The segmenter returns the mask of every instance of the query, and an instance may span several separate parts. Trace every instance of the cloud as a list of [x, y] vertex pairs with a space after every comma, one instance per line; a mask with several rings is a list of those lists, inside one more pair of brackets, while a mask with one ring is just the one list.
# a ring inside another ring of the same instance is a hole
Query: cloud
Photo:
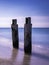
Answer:
[[33, 27], [49, 27], [49, 16], [32, 16], [32, 21]]
[[[0, 17], [0, 27], [11, 27], [12, 21], [12, 19], [17, 19], [17, 23], [19, 27], [24, 27], [25, 21], [25, 17]], [[31, 19], [32, 27], [49, 27], [49, 16], [31, 16]]]

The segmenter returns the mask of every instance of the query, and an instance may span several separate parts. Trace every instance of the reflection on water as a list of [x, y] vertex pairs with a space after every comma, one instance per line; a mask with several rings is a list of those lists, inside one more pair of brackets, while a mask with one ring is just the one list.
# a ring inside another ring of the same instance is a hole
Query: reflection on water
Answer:
[[24, 65], [30, 65], [31, 57], [30, 55], [25, 55], [24, 53], [23, 64]]
[[[45, 62], [45, 65], [49, 65], [49, 60], [47, 56], [41, 55], [41, 54], [33, 53], [32, 55], [26, 55], [23, 50], [21, 50], [20, 48], [17, 50], [18, 49], [10, 48], [10, 47], [4, 47], [4, 46], [0, 46], [0, 65], [44, 65]], [[40, 62], [40, 63], [39, 62]], [[39, 64], [38, 63], [39, 63]]]
[[18, 52], [18, 50], [13, 48], [11, 58], [13, 64], [16, 59]]

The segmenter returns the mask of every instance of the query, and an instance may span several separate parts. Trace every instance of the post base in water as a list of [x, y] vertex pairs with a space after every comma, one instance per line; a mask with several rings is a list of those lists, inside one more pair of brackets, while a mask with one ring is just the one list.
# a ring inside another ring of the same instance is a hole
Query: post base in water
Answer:
[[18, 43], [14, 42], [13, 43], [13, 48], [14, 48], [18, 49], [19, 47]]

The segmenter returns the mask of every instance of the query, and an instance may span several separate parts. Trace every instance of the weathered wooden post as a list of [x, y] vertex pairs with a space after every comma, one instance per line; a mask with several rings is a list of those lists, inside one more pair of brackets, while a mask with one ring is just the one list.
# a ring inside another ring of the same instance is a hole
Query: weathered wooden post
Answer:
[[31, 28], [32, 30], [31, 18], [29, 17], [27, 17], [25, 22], [26, 22], [24, 26], [24, 52], [27, 54], [31, 54], [32, 49], [31, 36], [31, 31], [32, 33]]
[[11, 29], [12, 27], [12, 38], [13, 48], [17, 48], [18, 50], [19, 46], [19, 42], [18, 33], [18, 28], [17, 19], [13, 19], [12, 22]]

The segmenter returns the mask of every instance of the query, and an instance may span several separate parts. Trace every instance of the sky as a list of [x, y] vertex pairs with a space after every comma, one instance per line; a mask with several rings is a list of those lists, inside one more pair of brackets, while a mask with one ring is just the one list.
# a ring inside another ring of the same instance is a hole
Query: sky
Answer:
[[49, 0], [0, 0], [0, 27], [11, 27], [12, 22], [13, 21], [11, 20], [16, 18], [17, 20], [17, 24], [18, 22], [19, 27], [24, 27], [25, 21], [26, 16], [27, 17], [31, 17], [31, 22], [33, 27], [49, 27]]

